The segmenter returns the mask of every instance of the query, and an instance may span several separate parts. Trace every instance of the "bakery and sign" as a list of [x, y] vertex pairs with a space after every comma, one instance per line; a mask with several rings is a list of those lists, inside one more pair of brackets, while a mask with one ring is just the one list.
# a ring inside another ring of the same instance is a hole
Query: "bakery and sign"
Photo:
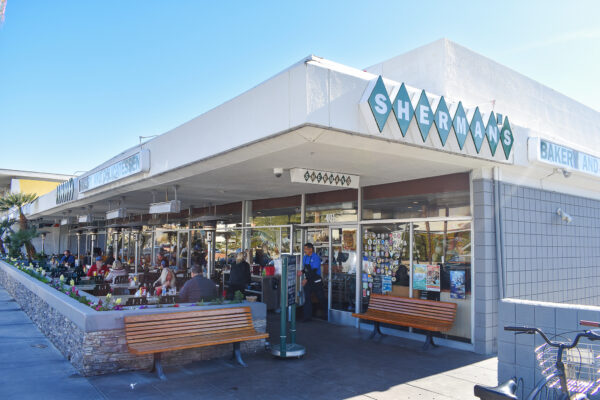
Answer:
[[534, 137], [529, 139], [528, 145], [529, 149], [529, 157], [530, 161], [538, 162], [562, 168], [569, 171], [579, 172], [598, 177], [600, 177], [600, 158], [544, 139]]
[[[493, 112], [483, 116], [478, 106], [474, 109], [466, 109], [461, 102], [448, 104], [444, 97], [429, 95], [423, 90], [419, 94], [402, 83], [393, 94], [393, 101], [388, 92], [380, 75], [376, 80], [370, 82], [360, 103], [361, 107], [369, 125], [381, 134], [390, 118], [400, 131], [403, 140], [408, 140], [409, 128], [415, 124], [418, 130], [419, 139], [412, 142], [423, 145], [428, 142], [431, 146], [467, 154], [473, 152], [475, 156], [498, 159], [497, 153], [502, 154], [505, 160], [509, 160], [514, 142], [513, 133], [508, 118]], [[431, 133], [434, 126], [439, 140], [433, 140]], [[483, 150], [485, 142], [487, 149]]]
[[150, 164], [149, 159], [149, 150], [143, 150], [130, 155], [125, 158], [90, 174], [82, 177], [79, 180], [79, 192], [84, 192], [119, 180], [139, 173], [149, 171]]

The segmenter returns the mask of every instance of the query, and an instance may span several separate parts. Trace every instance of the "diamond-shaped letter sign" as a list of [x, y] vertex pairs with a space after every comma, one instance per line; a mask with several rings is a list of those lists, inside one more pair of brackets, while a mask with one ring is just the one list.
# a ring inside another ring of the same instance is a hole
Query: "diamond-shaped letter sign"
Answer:
[[508, 118], [509, 117], [504, 117], [504, 123], [501, 130], [500, 134], [500, 138], [506, 159], [508, 160], [514, 141], [513, 133], [512, 132]]
[[393, 103], [393, 108], [394, 114], [401, 131], [402, 135], [405, 136], [407, 132], [412, 118], [414, 114], [414, 110], [409, 96], [404, 84], [403, 82], [400, 88]]
[[369, 97], [368, 102], [370, 108], [376, 121], [380, 133], [384, 127], [391, 110], [391, 102], [381, 76], [379, 76], [375, 85]]
[[445, 146], [445, 144], [449, 135], [452, 122], [450, 116], [446, 103], [443, 96], [442, 96], [439, 102], [435, 115], [434, 119], [442, 145]]
[[433, 111], [432, 113], [431, 108], [424, 89], [421, 93], [415, 112], [417, 122], [423, 141], [426, 141], [433, 121]]
[[492, 111], [490, 115], [486, 129], [486, 135], [492, 156], [494, 156], [499, 142], [499, 132], [494, 112]]
[[479, 153], [484, 139], [485, 130], [481, 114], [478, 107], [476, 107], [471, 123], [470, 127], [471, 133], [475, 146], [477, 153]]
[[469, 126], [467, 122], [467, 117], [461, 102], [459, 102], [453, 121], [453, 126], [458, 143], [461, 150], [462, 150], [466, 141], [468, 134], [469, 130]]

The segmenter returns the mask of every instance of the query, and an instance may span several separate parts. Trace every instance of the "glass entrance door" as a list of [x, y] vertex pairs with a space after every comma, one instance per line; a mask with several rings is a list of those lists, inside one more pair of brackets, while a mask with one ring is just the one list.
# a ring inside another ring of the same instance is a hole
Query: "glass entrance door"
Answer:
[[341, 322], [347, 315], [340, 315], [339, 312], [351, 313], [356, 311], [356, 291], [357, 273], [359, 265], [358, 242], [358, 229], [355, 227], [330, 227], [329, 234], [330, 243], [328, 256], [329, 306], [329, 319], [335, 322]]

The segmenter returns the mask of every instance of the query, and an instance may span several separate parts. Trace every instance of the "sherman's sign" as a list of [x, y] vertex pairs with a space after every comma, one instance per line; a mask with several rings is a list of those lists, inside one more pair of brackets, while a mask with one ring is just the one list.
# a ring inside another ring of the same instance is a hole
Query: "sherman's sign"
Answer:
[[448, 104], [444, 97], [433, 95], [407, 87], [404, 83], [392, 87], [390, 96], [381, 76], [370, 82], [361, 100], [360, 105], [370, 130], [374, 133], [393, 139], [414, 144], [501, 161], [510, 160], [514, 139], [508, 118], [491, 110], [484, 115], [479, 107], [465, 108], [462, 102]]

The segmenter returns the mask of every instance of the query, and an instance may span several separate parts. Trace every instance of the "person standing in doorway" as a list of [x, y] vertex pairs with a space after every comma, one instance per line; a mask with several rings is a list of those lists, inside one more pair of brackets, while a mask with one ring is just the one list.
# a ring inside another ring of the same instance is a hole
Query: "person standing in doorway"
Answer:
[[321, 273], [321, 260], [318, 254], [314, 253], [314, 247], [312, 243], [306, 243], [304, 246], [303, 266], [304, 278], [302, 282], [305, 300], [303, 308], [303, 321], [306, 322], [310, 321], [312, 317], [312, 293], [315, 293], [318, 300], [318, 307], [323, 309], [325, 301], [323, 290], [323, 281]]

